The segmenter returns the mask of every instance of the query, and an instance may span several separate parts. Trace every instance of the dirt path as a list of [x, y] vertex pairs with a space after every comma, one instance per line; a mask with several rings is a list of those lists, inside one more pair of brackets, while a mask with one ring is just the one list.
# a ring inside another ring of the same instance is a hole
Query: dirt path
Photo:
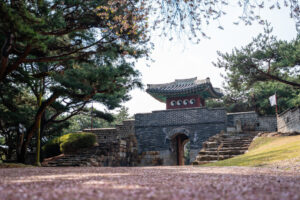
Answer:
[[195, 167], [187, 166], [185, 167], [164, 167], [100, 168], [87, 167], [67, 168], [26, 168], [0, 169], [0, 200], [25, 200], [30, 199], [34, 200], [53, 199], [71, 200], [90, 199], [114, 199], [119, 200], [126, 199], [130, 200], [137, 199], [200, 199], [236, 199], [268, 199], [273, 200], [278, 199], [287, 200], [291, 199], [300, 200], [300, 172], [292, 171], [285, 172], [281, 170], [264, 168], [224, 167]]

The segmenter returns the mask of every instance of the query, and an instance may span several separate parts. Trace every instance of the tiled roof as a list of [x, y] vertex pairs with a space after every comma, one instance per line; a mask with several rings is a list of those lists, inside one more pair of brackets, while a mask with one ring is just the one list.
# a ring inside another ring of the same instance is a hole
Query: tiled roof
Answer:
[[210, 81], [209, 77], [203, 80], [197, 80], [197, 77], [194, 78], [186, 79], [177, 79], [173, 82], [162, 84], [149, 84], [148, 83], [146, 92], [153, 96], [155, 98], [159, 100], [164, 102], [167, 96], [168, 97], [182, 95], [205, 94], [206, 97], [218, 98], [222, 96], [221, 90], [217, 88], [213, 88], [210, 82]]

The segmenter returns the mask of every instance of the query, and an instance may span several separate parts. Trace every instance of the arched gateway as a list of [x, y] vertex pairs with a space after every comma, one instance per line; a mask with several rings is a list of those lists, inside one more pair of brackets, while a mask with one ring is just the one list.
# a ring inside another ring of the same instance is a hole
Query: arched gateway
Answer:
[[176, 161], [177, 165], [184, 165], [185, 163], [185, 157], [184, 153], [185, 153], [184, 149], [185, 145], [189, 140], [189, 138], [184, 134], [180, 133], [176, 135], [172, 138], [172, 145], [176, 146], [175, 147], [175, 149], [174, 153], [176, 157]]
[[173, 129], [169, 132], [168, 132], [167, 136], [170, 141], [170, 148], [172, 151], [173, 155], [171, 155], [176, 162], [177, 165], [184, 165], [185, 163], [185, 152], [185, 148], [184, 148], [187, 143], [187, 142], [189, 142], [190, 131], [187, 128], [181, 127], [178, 128]]
[[211, 136], [218, 133], [226, 128], [226, 112], [223, 108], [217, 109], [207, 109], [205, 106], [205, 99], [210, 98], [220, 98], [222, 94], [219, 89], [212, 87], [209, 78], [202, 80], [197, 80], [198, 78], [180, 79], [170, 83], [162, 84], [148, 85], [147, 92], [156, 99], [162, 102], [166, 103], [166, 110], [143, 114], [135, 114], [135, 133], [138, 145], [138, 150], [145, 164], [157, 163], [153, 161], [159, 159], [159, 163], [166, 165], [184, 165], [184, 146], [189, 140], [190, 144], [190, 154], [189, 156], [192, 162], [201, 148], [203, 142]]

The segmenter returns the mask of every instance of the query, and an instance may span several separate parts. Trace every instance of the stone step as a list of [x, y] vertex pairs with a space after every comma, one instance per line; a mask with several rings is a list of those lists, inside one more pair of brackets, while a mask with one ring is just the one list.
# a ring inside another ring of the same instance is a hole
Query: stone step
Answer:
[[93, 155], [89, 156], [85, 156], [71, 157], [64, 157], [57, 159], [60, 160], [65, 160], [72, 159], [77, 160], [89, 158], [89, 157], [93, 157]]
[[235, 142], [237, 143], [231, 142], [233, 143], [222, 143], [223, 146], [228, 145], [249, 145], [252, 143], [250, 142]]
[[48, 161], [46, 165], [45, 166], [53, 167], [56, 166], [62, 166], [60, 167], [67, 166], [78, 166], [85, 165], [93, 159], [94, 159], [95, 155], [96, 154], [86, 153], [82, 153], [78, 154], [66, 154], [62, 157], [56, 158], [58, 159]]
[[[214, 155], [202, 155], [204, 156], [199, 156], [195, 159], [198, 161], [214, 161], [218, 160], [218, 156]], [[220, 160], [228, 159], [239, 155], [220, 155], [219, 157], [219, 161]]]
[[[219, 150], [219, 155], [233, 155], [244, 154], [245, 152], [245, 150], [233, 150], [227, 151], [221, 150], [220, 152]], [[202, 151], [204, 152], [199, 152], [199, 155], [218, 155], [218, 152], [216, 151]]]
[[206, 148], [202, 148], [200, 152], [198, 154], [195, 161], [194, 162], [195, 164], [199, 164], [209, 162], [214, 162], [218, 160], [218, 154], [219, 156], [219, 160], [222, 160], [234, 157], [245, 153], [248, 149], [253, 139], [257, 134], [257, 132], [245, 132], [243, 133], [237, 133], [229, 134], [231, 133], [226, 133], [222, 135], [219, 134], [209, 138], [209, 139], [202, 144]]
[[229, 140], [222, 140], [220, 141], [224, 143], [225, 142], [231, 143], [234, 142], [248, 142], [253, 140], [251, 139], [235, 139], [231, 140], [227, 139]]
[[[222, 150], [224, 151], [229, 150], [227, 151], [232, 150], [246, 150], [244, 151], [248, 150], [248, 147], [224, 147], [219, 150]], [[204, 151], [217, 151], [218, 149], [219, 148], [206, 148], [205, 150], [203, 149], [199, 152]]]
[[224, 143], [221, 145], [225, 146], [248, 146], [252, 143], [226, 143], [224, 144]]
[[251, 144], [249, 143], [241, 143], [233, 144], [235, 143], [231, 144], [224, 144], [221, 146], [226, 147], [247, 147]]
[[203, 154], [205, 152], [218, 152], [216, 151], [222, 152], [220, 151], [225, 152], [230, 152], [228, 153], [233, 152], [243, 152], [243, 153], [249, 149], [243, 148], [244, 149], [238, 148], [234, 149], [220, 148], [222, 149], [217, 150], [219, 149], [210, 149], [202, 150], [198, 153], [201, 154]]
[[208, 144], [215, 144], [218, 143], [216, 144], [221, 143], [247, 143], [252, 142], [252, 138], [251, 140], [226, 140], [212, 141], [207, 141], [203, 143]]
[[257, 135], [245, 134], [234, 134], [230, 135], [226, 134], [227, 135], [219, 136], [214, 136], [210, 138], [247, 138], [254, 137]]
[[250, 141], [234, 141], [230, 142], [220, 142], [219, 144], [223, 143], [224, 144], [249, 144], [252, 142]]
[[221, 141], [227, 142], [226, 141], [230, 142], [235, 141], [250, 141], [253, 139], [251, 138], [233, 138], [229, 139], [230, 138], [226, 139], [222, 139]]
[[58, 167], [62, 167], [75, 166], [80, 166], [80, 164], [78, 163], [58, 163], [54, 165], [54, 166]]

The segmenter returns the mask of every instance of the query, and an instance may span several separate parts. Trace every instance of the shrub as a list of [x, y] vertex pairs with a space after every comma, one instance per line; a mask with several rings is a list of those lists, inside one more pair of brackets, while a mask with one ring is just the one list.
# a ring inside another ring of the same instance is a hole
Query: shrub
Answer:
[[71, 133], [60, 137], [60, 151], [64, 153], [67, 153], [74, 152], [79, 149], [82, 148], [92, 147], [96, 142], [96, 135], [92, 133], [89, 133], [82, 132], [78, 133]]
[[60, 153], [61, 155], [60, 146], [60, 137], [57, 137], [53, 139], [46, 143], [42, 148], [43, 157], [47, 158], [59, 155]]
[[43, 155], [46, 158], [56, 156], [62, 153], [62, 152], [65, 153], [74, 152], [79, 149], [81, 148], [85, 148], [93, 146], [96, 142], [96, 135], [92, 133], [89, 133], [82, 132], [78, 133], [71, 133], [55, 138], [51, 140], [42, 147]]

